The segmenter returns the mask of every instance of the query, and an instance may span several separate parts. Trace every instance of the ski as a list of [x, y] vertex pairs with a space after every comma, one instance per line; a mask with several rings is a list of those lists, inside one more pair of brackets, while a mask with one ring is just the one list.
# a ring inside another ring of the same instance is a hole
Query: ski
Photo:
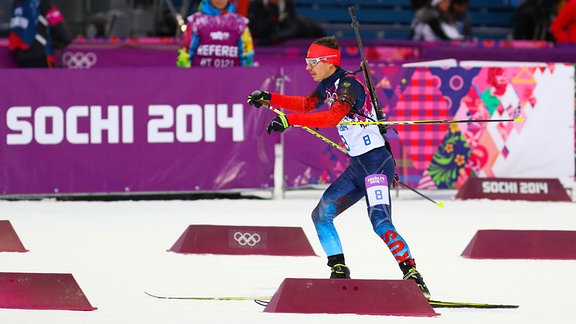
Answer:
[[[460, 302], [452, 302], [433, 300], [429, 300], [429, 304], [434, 308], [470, 308], [493, 309], [509, 309], [518, 308], [518, 305], [496, 304], [482, 303]], [[267, 306], [269, 300], [261, 299], [254, 299], [253, 301], [262, 306]]]
[[478, 303], [470, 302], [455, 302], [447, 301], [429, 300], [430, 305], [434, 308], [473, 308], [496, 309], [510, 309], [519, 308], [519, 305], [501, 304]]
[[165, 296], [153, 294], [148, 292], [143, 292], [148, 296], [159, 299], [174, 300], [211, 300], [230, 301], [253, 300], [268, 300], [272, 298], [269, 296], [256, 296], [252, 297], [242, 296]]
[[[148, 296], [159, 299], [172, 300], [201, 300], [224, 301], [238, 301], [251, 300], [262, 306], [266, 306], [270, 300], [272, 296], [165, 296], [153, 294], [148, 292], [143, 292]], [[519, 305], [503, 304], [478, 303], [472, 302], [457, 302], [449, 301], [429, 300], [430, 305], [434, 308], [470, 308], [493, 309], [512, 309], [519, 308]]]

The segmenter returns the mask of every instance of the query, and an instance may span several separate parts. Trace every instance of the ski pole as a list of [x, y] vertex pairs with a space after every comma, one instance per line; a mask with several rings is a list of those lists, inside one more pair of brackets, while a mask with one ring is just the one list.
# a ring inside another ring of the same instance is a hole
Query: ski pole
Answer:
[[[298, 126], [304, 129], [318, 138], [329, 144], [334, 147], [337, 148], [344, 153], [348, 154], [347, 150], [333, 141], [319, 133], [305, 126]], [[416, 193], [422, 197], [432, 202], [441, 208], [445, 207], [443, 202], [437, 202], [426, 196], [415, 189], [402, 182], [398, 182], [400, 184]], [[279, 115], [285, 115], [285, 113], [266, 102], [263, 102], [263, 105]]]
[[522, 116], [518, 117], [513, 119], [495, 119], [463, 120], [423, 120], [401, 121], [392, 121], [388, 120], [382, 121], [359, 121], [341, 122], [337, 125], [404, 125], [427, 124], [442, 124], [465, 123], [470, 123], [477, 122], [481, 123], [496, 122], [525, 122]]
[[181, 14], [177, 12], [172, 1], [173, 0], [164, 0], [167, 5], [169, 10], [174, 17], [178, 25], [180, 32], [185, 32], [186, 27], [186, 23], [183, 18]]
[[[305, 130], [311, 134], [322, 140], [328, 144], [336, 148], [346, 154], [348, 154], [347, 150], [343, 147], [334, 142], [328, 138], [306, 126], [296, 126]], [[266, 102], [263, 102], [263, 105], [269, 109], [273, 111], [279, 115], [285, 115], [285, 113]]]
[[424, 198], [432, 202], [441, 208], [444, 208], [444, 204], [442, 201], [438, 202], [437, 202], [425, 195], [418, 191], [412, 187], [404, 183], [405, 182], [398, 181], [399, 184], [412, 191]]

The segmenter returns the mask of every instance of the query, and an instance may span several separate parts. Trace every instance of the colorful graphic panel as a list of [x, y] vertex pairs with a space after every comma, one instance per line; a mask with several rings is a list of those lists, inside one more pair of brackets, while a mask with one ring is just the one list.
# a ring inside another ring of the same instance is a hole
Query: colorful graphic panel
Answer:
[[[528, 66], [493, 63], [493, 66], [461, 67], [450, 68], [430, 67], [404, 68], [393, 65], [371, 65], [371, 72], [381, 107], [390, 121], [431, 120], [458, 120], [471, 122], [390, 126], [388, 133], [397, 163], [397, 171], [402, 181], [414, 187], [424, 189], [458, 189], [470, 177], [502, 177], [557, 178], [567, 187], [571, 187], [574, 177], [574, 66], [566, 64], [544, 64]], [[319, 160], [310, 161], [305, 173], [307, 179], [323, 179], [322, 174], [328, 171], [324, 168], [319, 168], [316, 175], [314, 165], [323, 165]], [[313, 139], [304, 132], [292, 132], [290, 141], [302, 144]], [[306, 186], [305, 182], [293, 180], [304, 175], [288, 173], [288, 187]], [[341, 168], [347, 161], [345, 155], [337, 151], [331, 153], [332, 159]], [[286, 150], [286, 158], [291, 159], [291, 150]], [[513, 122], [517, 118], [521, 118], [524, 122]], [[312, 180], [311, 184], [319, 182]]]

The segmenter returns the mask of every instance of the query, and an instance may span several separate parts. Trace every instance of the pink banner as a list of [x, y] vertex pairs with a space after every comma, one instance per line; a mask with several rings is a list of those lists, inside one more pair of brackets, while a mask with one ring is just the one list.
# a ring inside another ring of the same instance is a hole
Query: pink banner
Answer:
[[25, 70], [5, 69], [0, 80], [0, 137], [1, 195], [87, 194], [219, 191], [237, 189], [273, 189], [274, 137], [263, 136], [269, 117], [263, 110], [254, 109], [245, 103], [247, 94], [262, 85], [274, 72], [262, 68], [238, 69], [202, 69], [184, 70], [171, 68], [127, 69], [110, 68], [87, 71], [73, 70]]
[[[177, 69], [171, 64], [173, 43], [95, 43], [85, 42], [70, 47], [78, 53], [74, 64], [86, 64], [96, 57], [95, 69], [18, 70], [2, 69], [0, 100], [1, 118], [0, 195], [215, 191], [273, 188], [273, 144], [280, 142], [280, 134], [266, 135], [265, 126], [276, 115], [269, 110], [249, 107], [245, 97], [256, 88], [291, 95], [308, 95], [316, 85], [305, 68], [301, 43], [290, 43], [280, 47], [262, 49], [258, 67], [226, 69]], [[381, 62], [378, 51], [370, 51], [371, 70], [380, 105], [390, 120], [455, 119], [502, 119], [524, 116], [526, 122], [475, 123], [420, 125], [401, 125], [388, 132], [401, 181], [415, 187], [430, 189], [458, 188], [470, 177], [496, 176], [500, 174], [524, 176], [536, 172], [548, 178], [558, 177], [565, 186], [574, 180], [574, 85], [574, 67], [566, 64], [543, 64], [539, 66], [442, 68], [438, 67], [405, 68]], [[290, 129], [284, 133], [284, 176], [286, 188], [297, 188], [331, 183], [348, 165], [348, 156], [330, 145], [300, 129]], [[342, 68], [356, 70], [360, 59], [350, 42], [344, 42]], [[340, 138], [334, 128], [318, 130], [337, 144]], [[538, 160], [528, 153], [535, 145], [539, 148]], [[540, 135], [544, 128], [547, 132], [551, 141]], [[550, 165], [545, 170], [538, 167], [543, 163]]]

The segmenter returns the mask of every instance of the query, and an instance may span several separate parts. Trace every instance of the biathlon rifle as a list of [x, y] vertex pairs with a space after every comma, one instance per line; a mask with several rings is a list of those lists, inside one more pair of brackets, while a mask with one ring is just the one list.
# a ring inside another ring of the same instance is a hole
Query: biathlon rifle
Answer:
[[361, 66], [364, 76], [367, 88], [368, 88], [372, 103], [376, 112], [377, 120], [354, 122], [342, 122], [338, 125], [378, 125], [383, 137], [389, 125], [425, 124], [448, 124], [452, 123], [491, 122], [524, 122], [523, 116], [519, 116], [513, 119], [501, 119], [479, 120], [425, 120], [403, 121], [385, 121], [385, 114], [383, 113], [378, 101], [374, 85], [372, 80], [364, 50], [359, 30], [359, 24], [356, 15], [356, 10], [355, 6], [349, 6], [348, 8], [352, 21], [351, 25], [354, 29], [362, 61]]
[[[351, 24], [354, 30], [358, 45], [362, 61], [361, 66], [372, 103], [376, 113], [377, 121], [371, 121], [378, 125], [381, 134], [384, 138], [387, 131], [387, 125], [385, 122], [385, 115], [380, 107], [373, 82], [371, 76], [368, 63], [365, 55], [362, 41], [359, 30], [359, 23], [356, 16], [356, 10], [354, 6], [349, 6], [348, 9], [352, 22]], [[426, 196], [403, 182], [398, 181], [398, 183], [411, 190], [421, 196], [436, 204], [438, 206], [442, 208], [444, 207], [443, 202], [437, 202]], [[391, 152], [388, 140], [386, 140], [386, 147]]]
[[[378, 121], [384, 121], [385, 115], [380, 107], [371, 76], [367, 60], [365, 55], [362, 41], [359, 30], [359, 23], [356, 17], [356, 10], [355, 6], [349, 6], [348, 8], [349, 12], [352, 22], [351, 24], [354, 30], [357, 41], [360, 54], [362, 59], [361, 66], [366, 84], [370, 95], [372, 104], [375, 110]], [[385, 124], [378, 124], [381, 134], [383, 135], [386, 133], [387, 127]]]

